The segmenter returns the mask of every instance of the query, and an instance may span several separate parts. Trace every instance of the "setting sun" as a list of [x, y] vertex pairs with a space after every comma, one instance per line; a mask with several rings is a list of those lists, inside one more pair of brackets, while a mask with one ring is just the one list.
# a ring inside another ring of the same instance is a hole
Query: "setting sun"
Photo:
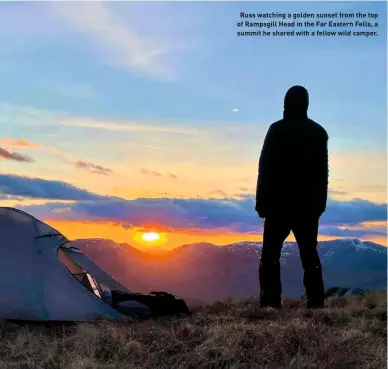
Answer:
[[154, 232], [146, 232], [148, 233], [143, 233], [141, 237], [144, 241], [149, 242], [154, 242], [160, 240], [160, 235], [158, 233]]

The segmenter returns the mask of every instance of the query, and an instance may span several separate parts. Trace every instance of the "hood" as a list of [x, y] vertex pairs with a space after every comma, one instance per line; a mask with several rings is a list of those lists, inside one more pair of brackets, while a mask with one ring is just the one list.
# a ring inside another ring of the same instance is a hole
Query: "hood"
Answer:
[[284, 118], [307, 118], [307, 114], [309, 103], [309, 95], [307, 89], [301, 86], [292, 86], [287, 92], [284, 99]]

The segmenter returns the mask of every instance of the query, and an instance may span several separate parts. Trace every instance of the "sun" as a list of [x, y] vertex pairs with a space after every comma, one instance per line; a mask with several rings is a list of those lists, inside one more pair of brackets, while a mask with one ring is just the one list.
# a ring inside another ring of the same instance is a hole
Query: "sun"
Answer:
[[168, 240], [168, 239], [167, 235], [163, 232], [159, 232], [159, 230], [154, 228], [148, 229], [143, 228], [143, 229], [136, 230], [133, 235], [133, 240], [139, 245], [137, 246], [142, 246], [144, 248], [155, 248], [153, 247], [158, 246], [162, 247]]
[[142, 240], [146, 241], [147, 242], [152, 242], [159, 241], [161, 237], [160, 236], [157, 232], [146, 232], [141, 235]]

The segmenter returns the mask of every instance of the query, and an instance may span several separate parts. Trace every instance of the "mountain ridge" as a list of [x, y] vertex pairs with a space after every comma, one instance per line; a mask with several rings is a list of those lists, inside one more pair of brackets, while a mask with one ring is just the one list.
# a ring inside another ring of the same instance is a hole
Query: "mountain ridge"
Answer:
[[[229, 298], [242, 298], [259, 295], [258, 270], [262, 242], [239, 242], [221, 246], [208, 243], [185, 244], [159, 255], [148, 253], [126, 243], [117, 243], [111, 240], [101, 239], [80, 239], [72, 241], [74, 245], [82, 250], [88, 256], [131, 290], [144, 293], [154, 290], [165, 290], [177, 295], [209, 302]], [[351, 288], [386, 289], [387, 247], [375, 243], [353, 239], [341, 239], [330, 241], [320, 241], [318, 249], [322, 262], [326, 288], [339, 285], [345, 285]], [[281, 257], [283, 289], [285, 297], [298, 298], [304, 293], [302, 281], [303, 277], [298, 248], [296, 242], [288, 242], [283, 246]]]
[[[117, 247], [118, 245], [128, 247], [136, 250], [142, 253], [153, 255], [162, 255], [173, 251], [178, 249], [195, 247], [202, 246], [218, 248], [244, 246], [262, 246], [262, 242], [258, 241], [243, 241], [235, 242], [228, 244], [224, 244], [220, 245], [207, 242], [200, 242], [185, 244], [164, 251], [156, 254], [152, 252], [152, 248], [146, 249], [141, 249], [140, 247], [134, 246], [126, 242], [116, 242], [110, 239], [104, 238], [80, 238], [70, 241], [77, 243], [83, 241], [93, 242], [94, 241], [102, 241], [107, 242], [113, 244], [113, 247]], [[386, 246], [370, 241], [363, 241], [359, 239], [355, 238], [339, 238], [334, 240], [324, 241], [318, 241], [318, 247], [324, 246], [328, 245], [332, 243], [342, 243], [346, 245], [352, 244], [358, 248], [365, 248], [366, 245], [367, 248], [375, 246], [384, 248], [388, 249]], [[288, 241], [283, 243], [283, 249], [289, 246], [297, 245], [296, 241]]]

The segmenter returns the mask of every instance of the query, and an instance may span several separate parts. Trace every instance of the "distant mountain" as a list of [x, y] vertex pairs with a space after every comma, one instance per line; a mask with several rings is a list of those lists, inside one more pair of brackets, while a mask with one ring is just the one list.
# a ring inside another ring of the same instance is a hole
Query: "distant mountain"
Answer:
[[[149, 254], [127, 244], [120, 244], [104, 239], [81, 239], [73, 242], [92, 259], [133, 291], [145, 293], [154, 290], [164, 290], [186, 298], [209, 302], [230, 297], [239, 298], [259, 295], [258, 267], [262, 244], [253, 242], [243, 242], [222, 246], [205, 243], [184, 245], [160, 255]], [[324, 270], [325, 288], [340, 285], [352, 288], [386, 289], [387, 275], [387, 248], [378, 244], [351, 239], [319, 242], [319, 252]], [[298, 248], [296, 243], [284, 243], [281, 257], [283, 289], [283, 296], [299, 298], [304, 292], [302, 281], [303, 272], [300, 263]]]

